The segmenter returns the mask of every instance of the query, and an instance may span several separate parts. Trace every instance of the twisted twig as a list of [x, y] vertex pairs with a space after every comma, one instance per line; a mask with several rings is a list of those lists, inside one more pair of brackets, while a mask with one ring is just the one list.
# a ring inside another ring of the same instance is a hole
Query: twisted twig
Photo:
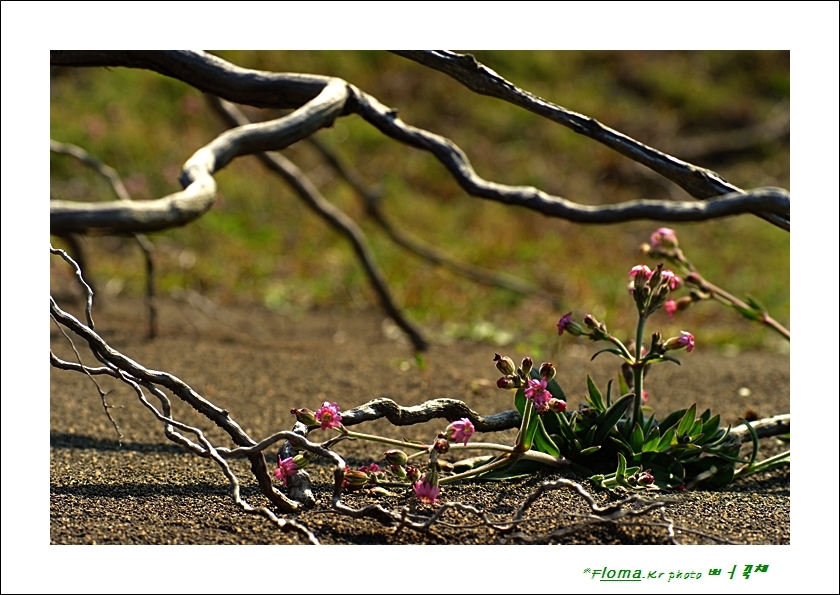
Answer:
[[[750, 212], [769, 212], [783, 219], [789, 215], [789, 194], [782, 189], [761, 189], [745, 193], [706, 169], [683, 167], [680, 175], [670, 173], [701, 195], [722, 195], [704, 202], [675, 202], [652, 200], [630, 201], [614, 205], [586, 206], [527, 187], [510, 186], [488, 182], [476, 174], [464, 153], [448, 139], [405, 124], [396, 116], [396, 112], [355, 87], [335, 78], [304, 75], [269, 73], [240, 68], [203, 52], [171, 51], [151, 52], [51, 51], [51, 64], [74, 66], [123, 66], [148, 69], [170, 76], [231, 101], [263, 107], [299, 108], [290, 115], [273, 122], [253, 125], [225, 133], [195, 154], [186, 164], [181, 179], [190, 188], [202, 180], [215, 191], [215, 184], [210, 176], [236, 156], [260, 151], [277, 150], [305, 137], [342, 115], [356, 113], [387, 135], [409, 145], [432, 153], [450, 172], [461, 187], [471, 195], [508, 204], [523, 206], [546, 215], [583, 223], [613, 223], [638, 219], [669, 221], [698, 221]], [[611, 130], [615, 137], [615, 148], [640, 157], [648, 153], [659, 155], [662, 162], [679, 161], [651, 149]], [[69, 205], [62, 205], [66, 225], [70, 226]], [[695, 179], [706, 179], [705, 186]]]

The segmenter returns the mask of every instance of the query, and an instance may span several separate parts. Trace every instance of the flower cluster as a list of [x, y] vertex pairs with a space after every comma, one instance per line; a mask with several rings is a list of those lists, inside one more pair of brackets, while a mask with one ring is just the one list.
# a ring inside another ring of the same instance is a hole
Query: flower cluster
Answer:
[[[552, 363], [543, 363], [539, 369], [539, 380], [530, 377], [533, 366], [533, 361], [529, 356], [523, 359], [520, 367], [516, 368], [511, 358], [495, 354], [496, 367], [504, 376], [497, 381], [497, 387], [504, 389], [524, 389], [524, 396], [532, 402], [537, 412], [541, 415], [550, 410], [559, 411], [565, 410], [566, 405], [565, 401], [555, 399], [548, 389], [548, 384], [556, 376], [556, 369]], [[575, 324], [572, 320], [571, 324]]]
[[[646, 317], [665, 305], [668, 300], [668, 294], [682, 285], [682, 280], [671, 270], [663, 269], [661, 262], [654, 271], [644, 265], [637, 265], [631, 268], [629, 275], [631, 282], [628, 289], [635, 301], [640, 315]], [[666, 307], [666, 312], [676, 310], [676, 305]]]

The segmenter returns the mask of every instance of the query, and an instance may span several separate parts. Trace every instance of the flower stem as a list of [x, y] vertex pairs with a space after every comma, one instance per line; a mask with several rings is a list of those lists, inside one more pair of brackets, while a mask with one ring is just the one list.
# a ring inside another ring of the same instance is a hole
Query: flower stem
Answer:
[[[639, 318], [636, 335], [635, 356], [635, 362], [632, 366], [634, 378], [634, 382], [633, 421], [641, 426], [643, 422], [641, 406], [642, 404], [644, 367], [645, 367], [642, 354], [644, 329], [647, 315], [642, 313]], [[627, 432], [632, 432], [632, 423]]]
[[351, 431], [345, 428], [343, 433], [349, 438], [353, 438], [386, 444], [395, 446], [406, 447], [420, 451], [428, 450], [429, 445], [424, 445], [372, 435]]

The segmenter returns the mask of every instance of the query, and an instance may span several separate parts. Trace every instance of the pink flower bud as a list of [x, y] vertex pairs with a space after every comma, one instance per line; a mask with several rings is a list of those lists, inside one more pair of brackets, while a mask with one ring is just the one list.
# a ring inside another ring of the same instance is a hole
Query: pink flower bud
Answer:
[[684, 331], [680, 331], [681, 335], [678, 337], [673, 337], [667, 340], [664, 344], [664, 348], [667, 350], [676, 350], [685, 348], [687, 352], [691, 352], [695, 345], [695, 341], [694, 337], [691, 333]]

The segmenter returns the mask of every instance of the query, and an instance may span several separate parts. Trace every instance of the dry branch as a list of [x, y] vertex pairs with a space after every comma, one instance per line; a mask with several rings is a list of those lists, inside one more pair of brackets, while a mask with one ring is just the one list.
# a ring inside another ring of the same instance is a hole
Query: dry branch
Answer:
[[[471, 54], [464, 55], [449, 51], [394, 51], [394, 53], [444, 73], [459, 81], [474, 92], [504, 100], [565, 126], [578, 133], [593, 139], [637, 162], [642, 164], [677, 184], [692, 196], [701, 199], [743, 193], [741, 189], [729, 183], [713, 171], [695, 166], [645, 145], [588, 117], [563, 108], [519, 88], [476, 60]], [[787, 213], [775, 211], [755, 213], [778, 226], [790, 231], [789, 207]]]
[[[326, 200], [309, 178], [292, 162], [279, 153], [260, 152], [255, 155], [268, 169], [280, 175], [297, 193], [310, 208], [336, 230], [347, 238], [360, 261], [383, 308], [394, 321], [409, 337], [416, 350], [422, 351], [428, 348], [428, 343], [418, 328], [408, 320], [402, 311], [394, 302], [385, 279], [368, 244], [363, 231], [353, 220], [340, 209]], [[244, 114], [232, 104], [213, 96], [208, 96], [213, 107], [225, 120], [228, 124], [240, 130], [247, 127], [251, 123]]]
[[[121, 201], [130, 202], [132, 198], [125, 187], [117, 171], [99, 160], [80, 147], [66, 143], [61, 143], [50, 139], [50, 150], [57, 153], [70, 155], [81, 161], [92, 168], [108, 180], [114, 192]], [[146, 268], [146, 303], [149, 320], [148, 338], [153, 339], [157, 333], [157, 312], [155, 294], [155, 274], [153, 257], [154, 247], [146, 235], [138, 232], [132, 232], [133, 236], [144, 256]], [[78, 257], [83, 258], [83, 252], [80, 244], [76, 238], [75, 234], [64, 232], [57, 235], [67, 241]], [[87, 270], [83, 263], [80, 259], [79, 264], [82, 270]]]
[[[715, 173], [697, 168], [668, 172], [701, 194], [722, 195], [704, 202], [674, 202], [654, 200], [640, 200], [602, 206], [586, 206], [527, 187], [508, 186], [487, 181], [476, 174], [464, 153], [448, 139], [408, 125], [398, 118], [395, 111], [353, 86], [339, 79], [306, 75], [269, 73], [240, 68], [203, 52], [176, 51], [154, 52], [52, 51], [50, 64], [72, 66], [121, 66], [150, 69], [237, 103], [266, 107], [300, 108], [285, 118], [225, 133], [197, 152], [186, 164], [181, 179], [182, 185], [193, 185], [202, 180], [216, 187], [209, 176], [237, 156], [255, 152], [281, 149], [329, 124], [339, 116], [356, 113], [385, 134], [408, 145], [430, 152], [447, 168], [461, 187], [471, 195], [507, 204], [522, 206], [547, 215], [582, 223], [612, 223], [640, 219], [664, 221], [699, 221], [745, 213], [772, 213], [783, 219], [789, 217], [790, 206], [789, 193], [780, 189], [759, 189], [744, 193], [735, 187], [730, 188]], [[615, 136], [615, 148], [651, 161], [683, 163], [612, 131]]]
[[366, 185], [359, 174], [345, 159], [315, 136], [311, 136], [308, 140], [324, 157], [329, 164], [345, 179], [363, 200], [367, 212], [391, 239], [400, 246], [433, 263], [446, 268], [464, 277], [483, 284], [500, 287], [525, 295], [536, 295], [548, 301], [554, 306], [558, 305], [557, 298], [552, 294], [522, 279], [459, 261], [443, 251], [417, 238], [394, 224], [381, 208], [381, 193], [373, 190]]

